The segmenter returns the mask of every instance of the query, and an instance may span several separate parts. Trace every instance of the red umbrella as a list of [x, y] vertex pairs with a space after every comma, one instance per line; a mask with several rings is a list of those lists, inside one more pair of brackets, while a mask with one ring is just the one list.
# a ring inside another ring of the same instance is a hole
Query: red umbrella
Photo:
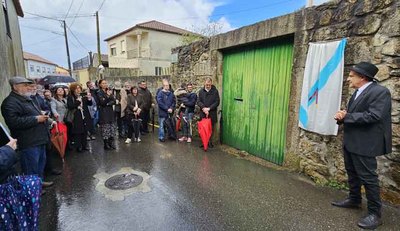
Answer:
[[204, 150], [205, 151], [207, 151], [208, 147], [208, 143], [211, 137], [212, 133], [212, 126], [211, 119], [209, 118], [203, 118], [202, 120], [198, 122], [198, 128], [199, 134], [203, 144]]
[[57, 151], [59, 152], [60, 156], [64, 162], [65, 151], [67, 143], [67, 126], [61, 122], [57, 122], [57, 123], [51, 130], [51, 141]]
[[177, 116], [176, 129], [176, 130], [178, 133], [181, 126], [182, 112]]

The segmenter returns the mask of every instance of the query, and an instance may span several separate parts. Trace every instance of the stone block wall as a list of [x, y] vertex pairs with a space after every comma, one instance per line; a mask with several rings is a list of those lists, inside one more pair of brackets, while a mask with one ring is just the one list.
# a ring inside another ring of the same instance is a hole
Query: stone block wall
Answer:
[[309, 42], [320, 42], [347, 38], [347, 44], [345, 52], [345, 71], [343, 79], [342, 108], [346, 105], [353, 91], [349, 89], [346, 79], [351, 66], [362, 61], [369, 61], [377, 65], [380, 70], [376, 77], [383, 86], [388, 87], [392, 95], [393, 154], [378, 158], [379, 174], [384, 198], [396, 204], [400, 204], [400, 1], [394, 0], [334, 0], [319, 6], [303, 9], [297, 12], [254, 24], [182, 47], [175, 48], [172, 53], [178, 53], [178, 62], [172, 65], [171, 80], [176, 86], [182, 82], [193, 82], [198, 88], [203, 85], [204, 77], [212, 77], [221, 95], [222, 89], [223, 50], [231, 48], [242, 46], [283, 36], [294, 36], [294, 56], [292, 72], [288, 127], [286, 136], [287, 140], [284, 165], [289, 168], [298, 170], [304, 173], [320, 184], [339, 183], [346, 183], [347, 178], [342, 157], [342, 145], [343, 131], [341, 126], [338, 136], [325, 136], [301, 130], [298, 126], [298, 115], [305, 64]]
[[174, 89], [178, 87], [183, 83], [193, 83], [195, 91], [200, 90], [204, 83], [205, 77], [213, 77], [212, 67], [211, 62], [210, 39], [207, 38], [203, 40], [195, 42], [187, 46], [178, 47], [172, 50], [172, 53], [178, 53], [178, 62], [171, 65], [171, 82]]

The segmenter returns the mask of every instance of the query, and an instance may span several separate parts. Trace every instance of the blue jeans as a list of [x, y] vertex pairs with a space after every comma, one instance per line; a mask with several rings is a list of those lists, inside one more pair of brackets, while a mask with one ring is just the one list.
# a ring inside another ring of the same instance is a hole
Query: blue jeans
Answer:
[[165, 136], [164, 131], [164, 121], [167, 119], [165, 118], [161, 118], [160, 116], [158, 120], [159, 124], [159, 130], [158, 128], [159, 134], [159, 139], [164, 139]]
[[99, 111], [97, 111], [94, 113], [93, 124], [94, 130], [96, 130], [97, 126], [96, 125], [98, 124], [99, 118]]
[[191, 129], [193, 114], [195, 113], [185, 113], [182, 118], [183, 120], [183, 136], [187, 137], [192, 138], [192, 127]]
[[46, 162], [46, 145], [44, 144], [45, 145], [40, 145], [24, 149], [19, 151], [21, 154], [21, 164], [22, 172], [27, 175], [31, 175], [35, 174], [43, 178], [43, 174]]

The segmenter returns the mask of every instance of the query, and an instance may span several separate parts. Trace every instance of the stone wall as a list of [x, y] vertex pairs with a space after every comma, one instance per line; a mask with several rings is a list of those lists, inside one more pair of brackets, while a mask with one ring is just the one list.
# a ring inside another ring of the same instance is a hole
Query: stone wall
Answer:
[[377, 77], [382, 85], [388, 87], [392, 93], [393, 149], [392, 154], [378, 158], [379, 166], [379, 174], [384, 194], [384, 198], [396, 204], [400, 204], [400, 77], [400, 2], [395, 0], [334, 0], [319, 6], [303, 9], [297, 12], [261, 22], [182, 47], [175, 48], [172, 53], [178, 53], [178, 62], [172, 65], [171, 79], [174, 84], [178, 84], [182, 82], [193, 82], [197, 87], [201, 87], [204, 77], [212, 77], [221, 94], [222, 86], [222, 79], [223, 53], [224, 49], [240, 46], [283, 36], [294, 36], [294, 55], [289, 110], [289, 118], [286, 137], [287, 141], [285, 156], [285, 166], [289, 168], [299, 170], [321, 184], [338, 183], [346, 183], [346, 177], [341, 149], [342, 145], [343, 131], [341, 126], [338, 136], [324, 136], [304, 131], [298, 128], [298, 115], [305, 62], [307, 54], [309, 42], [329, 41], [344, 38], [348, 41], [345, 52], [345, 67], [342, 106], [344, 108], [352, 93], [345, 80], [351, 66], [361, 61], [369, 61], [377, 65], [380, 70]]
[[205, 77], [214, 77], [211, 68], [210, 39], [207, 38], [203, 40], [195, 42], [187, 46], [184, 46], [173, 49], [171, 53], [178, 53], [178, 62], [171, 65], [172, 86], [175, 89], [183, 83], [191, 83], [194, 85], [194, 89], [198, 91], [203, 85]]

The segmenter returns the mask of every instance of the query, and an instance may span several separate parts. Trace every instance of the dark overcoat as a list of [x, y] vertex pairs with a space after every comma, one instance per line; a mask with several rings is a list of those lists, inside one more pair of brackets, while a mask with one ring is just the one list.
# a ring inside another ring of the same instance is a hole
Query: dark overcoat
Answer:
[[344, 140], [343, 145], [349, 152], [364, 156], [373, 157], [393, 152], [392, 151], [392, 138], [391, 115], [391, 95], [388, 89], [373, 82], [354, 100], [355, 96], [354, 93], [349, 102], [346, 115], [343, 121], [344, 125]]
[[[218, 91], [214, 85], [212, 85], [211, 90], [207, 92], [204, 87], [200, 90], [197, 103], [201, 110], [202, 109], [206, 107], [206, 108], [209, 107], [210, 109], [209, 115], [214, 125], [217, 121], [217, 109], [220, 103], [220, 99]], [[206, 117], [202, 110], [200, 112], [200, 117], [202, 118]]]
[[99, 90], [97, 94], [97, 95], [99, 102], [98, 106], [99, 108], [99, 124], [103, 124], [112, 123], [115, 121], [115, 116], [114, 112], [113, 107], [116, 103], [116, 101], [114, 95], [107, 95], [103, 90]]
[[[81, 106], [81, 102], [76, 99], [77, 98], [71, 95], [67, 97], [67, 106], [68, 110], [75, 110], [74, 115], [74, 117], [72, 125], [70, 129], [71, 134], [83, 134], [90, 130], [91, 126], [92, 126], [91, 121], [91, 117], [88, 106], [92, 105], [92, 102], [90, 101], [85, 97], [82, 98], [82, 105]], [[77, 108], [80, 106], [82, 107], [82, 111]]]

